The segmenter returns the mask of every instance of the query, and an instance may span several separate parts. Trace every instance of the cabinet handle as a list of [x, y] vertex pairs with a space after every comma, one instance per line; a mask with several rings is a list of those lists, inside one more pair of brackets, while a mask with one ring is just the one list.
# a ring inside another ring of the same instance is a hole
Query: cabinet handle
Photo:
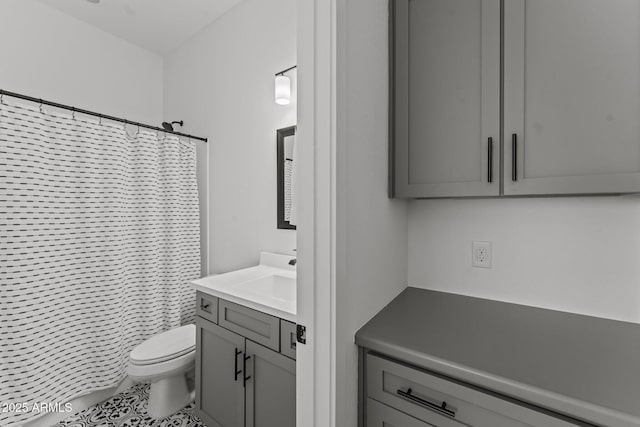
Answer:
[[246, 387], [246, 384], [249, 379], [251, 379], [251, 376], [246, 376], [246, 371], [247, 373], [246, 366], [246, 362], [252, 357], [245, 354], [243, 358], [243, 387]]
[[493, 182], [493, 171], [492, 173], [493, 165], [493, 138], [489, 136], [488, 141], [488, 182], [491, 183]]
[[397, 390], [397, 394], [413, 402], [435, 411], [443, 414], [453, 418], [455, 417], [455, 411], [447, 409], [447, 404], [443, 401], [440, 405], [427, 401], [416, 396], [412, 394], [412, 389], [408, 388], [406, 392], [400, 389]]
[[512, 134], [512, 181], [517, 181], [517, 134], [513, 133], [515, 134]]
[[235, 374], [234, 380], [237, 381], [238, 379], [238, 375], [243, 372], [240, 370], [238, 370], [238, 355], [242, 354], [242, 351], [237, 348], [235, 350], [235, 358], [234, 356], [235, 364], [234, 370], [235, 372], [234, 376]]
[[296, 350], [297, 345], [297, 341], [296, 338], [295, 333], [290, 333], [290, 345], [291, 349]]

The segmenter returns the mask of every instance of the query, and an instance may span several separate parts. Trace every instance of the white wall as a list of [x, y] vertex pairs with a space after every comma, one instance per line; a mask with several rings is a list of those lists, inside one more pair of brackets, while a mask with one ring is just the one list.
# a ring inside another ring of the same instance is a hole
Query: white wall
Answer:
[[[494, 199], [478, 200], [427, 200], [411, 202], [409, 210], [409, 285], [467, 295], [640, 323], [640, 196], [614, 197]], [[493, 269], [471, 268], [471, 244], [473, 240], [491, 241], [493, 245]]]
[[1, 0], [0, 13], [2, 20], [0, 27], [0, 49], [2, 53], [0, 69], [0, 88], [131, 120], [159, 125], [162, 117], [162, 58], [158, 55], [145, 50], [33, 0]]
[[336, 234], [336, 279], [335, 302], [336, 370], [335, 374], [336, 402], [336, 426], [357, 426], [357, 349], [353, 339], [356, 331], [405, 288], [407, 280], [407, 209], [405, 201], [389, 199], [387, 195], [388, 129], [388, 0], [340, 0], [338, 4], [337, 73]]
[[276, 129], [296, 124], [296, 105], [280, 106], [274, 103], [274, 74], [296, 64], [296, 0], [245, 0], [221, 17], [165, 58], [164, 119], [185, 120], [183, 131], [208, 137], [210, 143], [200, 149], [208, 150], [208, 163], [199, 165], [202, 178], [208, 165], [208, 188], [201, 187], [201, 202], [208, 224], [203, 224], [204, 237], [208, 236], [208, 253], [204, 252], [202, 257], [210, 263], [204, 272], [219, 273], [256, 264], [260, 250], [290, 253], [295, 246], [295, 231], [276, 229]]

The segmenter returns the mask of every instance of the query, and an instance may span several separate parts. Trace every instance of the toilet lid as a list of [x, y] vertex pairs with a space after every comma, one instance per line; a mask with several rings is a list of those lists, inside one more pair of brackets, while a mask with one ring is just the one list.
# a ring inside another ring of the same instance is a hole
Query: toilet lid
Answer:
[[179, 357], [195, 350], [196, 333], [195, 329], [195, 325], [191, 324], [169, 330], [154, 336], [143, 342], [133, 349], [130, 355], [130, 362], [139, 365], [145, 365], [163, 362], [169, 360]]

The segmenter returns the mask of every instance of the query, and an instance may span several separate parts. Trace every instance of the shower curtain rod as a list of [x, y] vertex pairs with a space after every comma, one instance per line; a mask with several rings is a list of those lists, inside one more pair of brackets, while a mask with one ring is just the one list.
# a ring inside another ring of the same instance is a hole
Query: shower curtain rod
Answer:
[[75, 112], [93, 116], [130, 125], [141, 127], [166, 133], [189, 138], [195, 140], [206, 142], [208, 142], [207, 138], [200, 137], [173, 131], [168, 131], [163, 128], [132, 121], [98, 113], [87, 110], [65, 105], [50, 101], [0, 89], [0, 96], [4, 95], [29, 101], [43, 105], [46, 105], [69, 110]]

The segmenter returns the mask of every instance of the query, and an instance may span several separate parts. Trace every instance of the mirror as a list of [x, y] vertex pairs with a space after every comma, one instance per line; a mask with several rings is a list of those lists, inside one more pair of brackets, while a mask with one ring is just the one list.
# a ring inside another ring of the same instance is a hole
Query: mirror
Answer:
[[291, 218], [292, 198], [292, 184], [294, 172], [293, 169], [295, 136], [296, 126], [277, 129], [277, 229], [291, 229], [295, 230], [296, 226], [290, 223]]

